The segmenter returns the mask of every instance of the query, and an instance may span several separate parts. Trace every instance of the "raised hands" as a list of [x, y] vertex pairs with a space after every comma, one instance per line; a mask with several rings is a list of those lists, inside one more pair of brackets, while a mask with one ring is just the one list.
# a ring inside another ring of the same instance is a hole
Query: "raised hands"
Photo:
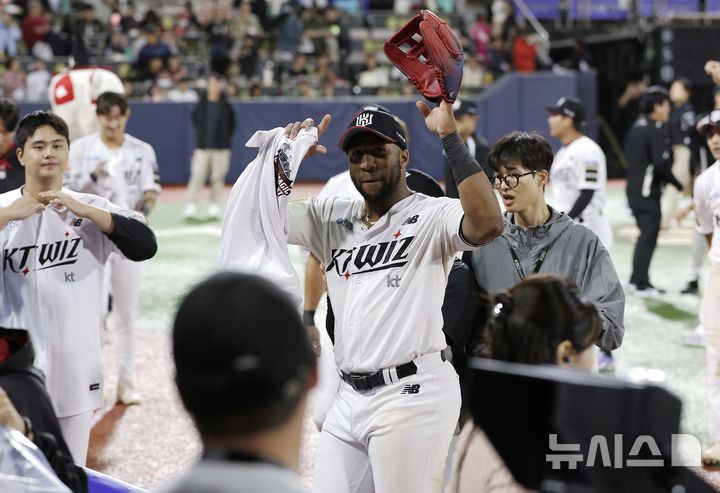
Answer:
[[[285, 136], [292, 140], [297, 136], [300, 130], [310, 128], [314, 126], [314, 121], [312, 118], [308, 118], [301, 122], [297, 121], [289, 124], [285, 127]], [[323, 154], [327, 154], [327, 147], [317, 143], [310, 147], [306, 153], [305, 157], [306, 159], [317, 153]], [[327, 114], [323, 116], [321, 122], [317, 125], [318, 135], [318, 140], [323, 133], [325, 132], [331, 120], [331, 116]]]

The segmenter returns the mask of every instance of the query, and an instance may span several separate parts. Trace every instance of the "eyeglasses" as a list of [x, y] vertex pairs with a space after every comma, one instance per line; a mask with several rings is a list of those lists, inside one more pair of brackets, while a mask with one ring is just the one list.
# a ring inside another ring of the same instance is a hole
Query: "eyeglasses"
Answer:
[[509, 174], [505, 176], [496, 175], [494, 179], [493, 187], [498, 191], [501, 187], [503, 182], [511, 189], [516, 188], [519, 184], [521, 178], [528, 175], [534, 175], [539, 171], [535, 170], [520, 175], [516, 174]]

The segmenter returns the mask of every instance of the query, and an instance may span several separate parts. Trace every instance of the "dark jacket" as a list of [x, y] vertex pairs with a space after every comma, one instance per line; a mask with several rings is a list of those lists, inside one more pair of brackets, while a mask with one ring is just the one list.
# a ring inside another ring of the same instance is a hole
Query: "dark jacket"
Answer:
[[49, 397], [45, 390], [43, 375], [32, 366], [35, 356], [27, 331], [16, 329], [0, 329], [0, 339], [11, 341], [9, 345], [10, 355], [0, 363], [0, 387], [4, 389], [17, 411], [28, 418], [32, 425], [35, 445], [42, 451], [59, 479], [74, 492], [88, 492], [87, 477], [82, 468], [74, 464], [71, 454], [63, 437], [60, 426]]
[[9, 151], [4, 156], [0, 157], [0, 193], [4, 193], [18, 188], [25, 184], [25, 171], [19, 162], [16, 153], [16, 146], [12, 145]]
[[692, 143], [695, 130], [695, 120], [696, 118], [694, 110], [690, 103], [686, 103], [678, 108], [672, 106], [670, 117], [668, 124], [670, 135], [671, 145], [683, 145], [690, 147]]
[[681, 191], [683, 187], [671, 172], [672, 164], [672, 155], [669, 136], [665, 125], [642, 116], [633, 125], [628, 132], [625, 142], [625, 152], [628, 163], [626, 192], [632, 208], [634, 200], [651, 199], [659, 200], [663, 186], [669, 183]]
[[[230, 149], [232, 137], [236, 127], [234, 112], [231, 105], [224, 95], [219, 99], [220, 107], [217, 120], [214, 124], [217, 145], [212, 147], [215, 149]], [[192, 113], [192, 120], [196, 130], [197, 139], [196, 146], [200, 149], [207, 149], [209, 144], [207, 141], [208, 111], [208, 99], [206, 93], [200, 93], [200, 99]]]

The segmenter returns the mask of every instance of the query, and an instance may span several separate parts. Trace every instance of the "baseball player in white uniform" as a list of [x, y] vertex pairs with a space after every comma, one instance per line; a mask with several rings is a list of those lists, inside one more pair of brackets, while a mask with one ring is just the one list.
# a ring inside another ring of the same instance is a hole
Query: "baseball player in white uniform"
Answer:
[[108, 69], [100, 67], [87, 67], [85, 68], [71, 69], [59, 73], [51, 79], [48, 91], [52, 110], [67, 122], [69, 128], [71, 141], [98, 131], [99, 127], [95, 114], [95, 103], [100, 94], [109, 91], [124, 94], [125, 90], [121, 80], [118, 75]]
[[558, 210], [567, 213], [571, 218], [587, 227], [595, 233], [609, 251], [612, 247], [613, 241], [612, 228], [603, 213], [606, 201], [606, 183], [607, 179], [606, 158], [601, 148], [591, 139], [582, 133], [586, 120], [586, 112], [584, 106], [576, 99], [563, 97], [553, 105], [546, 108], [550, 115], [548, 119], [550, 134], [561, 141], [562, 147], [556, 154], [552, 164], [550, 176], [551, 198], [550, 203]]
[[709, 420], [708, 431], [710, 446], [703, 455], [703, 461], [706, 466], [720, 467], [720, 254], [720, 110], [714, 110], [708, 115], [700, 119], [697, 125], [698, 132], [706, 138], [707, 144], [716, 161], [696, 178], [694, 185], [694, 200], [699, 233], [705, 235], [709, 248], [709, 270], [703, 295], [702, 310], [706, 341], [706, 374], [708, 390], [709, 411], [708, 416]]
[[[441, 310], [447, 279], [455, 253], [489, 242], [500, 233], [503, 221], [490, 183], [457, 134], [451, 104], [443, 102], [431, 111], [424, 103], [417, 103], [431, 132], [438, 134], [453, 168], [461, 199], [433, 198], [409, 191], [404, 176], [410, 158], [399, 124], [388, 112], [365, 110], [356, 114], [340, 140], [340, 146], [348, 155], [350, 177], [365, 200], [311, 199], [288, 204], [288, 242], [306, 247], [325, 265], [327, 284], [335, 315], [335, 361], [343, 379], [324, 424], [316, 453], [314, 481], [316, 489], [329, 492], [392, 491], [430, 492], [440, 490], [447, 451], [459, 416], [460, 396], [457, 376], [449, 362], [444, 362], [440, 351], [446, 347]], [[286, 132], [291, 139], [314, 124], [311, 119], [288, 125]], [[317, 128], [321, 135], [330, 119], [327, 115]], [[228, 206], [243, 208], [242, 196]], [[324, 149], [316, 144], [310, 151]]]
[[[74, 141], [70, 151], [70, 167], [66, 186], [76, 191], [91, 193], [101, 196], [124, 208], [137, 211], [147, 216], [154, 206], [160, 191], [160, 183], [155, 152], [150, 145], [126, 133], [125, 129], [130, 113], [126, 97], [120, 93], [106, 92], [97, 98], [96, 110], [100, 131]], [[111, 254], [105, 269], [110, 281], [109, 286], [113, 296], [113, 311], [116, 315], [116, 331], [119, 372], [117, 400], [125, 405], [140, 404], [141, 398], [134, 385], [133, 370], [135, 339], [134, 322], [137, 314], [140, 290], [140, 264], [129, 260], [118, 254]], [[105, 309], [109, 304], [103, 303]]]
[[47, 389], [59, 418], [63, 433], [76, 463], [85, 464], [93, 411], [103, 404], [103, 375], [100, 328], [101, 324], [100, 294], [102, 286], [104, 264], [111, 252], [117, 251], [135, 261], [151, 258], [157, 249], [154, 234], [140, 214], [121, 208], [98, 196], [78, 193], [62, 188], [63, 175], [68, 165], [69, 143], [67, 126], [61, 118], [47, 111], [36, 111], [21, 119], [16, 135], [18, 147], [17, 154], [26, 171], [26, 184], [22, 187], [0, 195], [0, 247], [3, 251], [2, 281], [0, 285], [0, 326], [28, 329], [36, 350], [35, 365], [45, 373]]

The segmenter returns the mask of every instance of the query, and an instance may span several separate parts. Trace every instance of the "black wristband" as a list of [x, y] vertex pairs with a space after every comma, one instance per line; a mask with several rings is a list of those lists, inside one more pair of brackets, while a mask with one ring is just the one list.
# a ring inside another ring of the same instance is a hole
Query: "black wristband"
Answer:
[[89, 176], [90, 176], [91, 180], [95, 183], [97, 183], [98, 177], [94, 172], [91, 172]]
[[315, 314], [315, 310], [304, 310], [303, 313], [303, 322], [305, 326], [313, 326], [315, 325], [314, 318]]
[[448, 163], [452, 171], [457, 186], [468, 177], [480, 172], [482, 172], [482, 168], [463, 142], [457, 131], [441, 138], [443, 148], [447, 157]]

